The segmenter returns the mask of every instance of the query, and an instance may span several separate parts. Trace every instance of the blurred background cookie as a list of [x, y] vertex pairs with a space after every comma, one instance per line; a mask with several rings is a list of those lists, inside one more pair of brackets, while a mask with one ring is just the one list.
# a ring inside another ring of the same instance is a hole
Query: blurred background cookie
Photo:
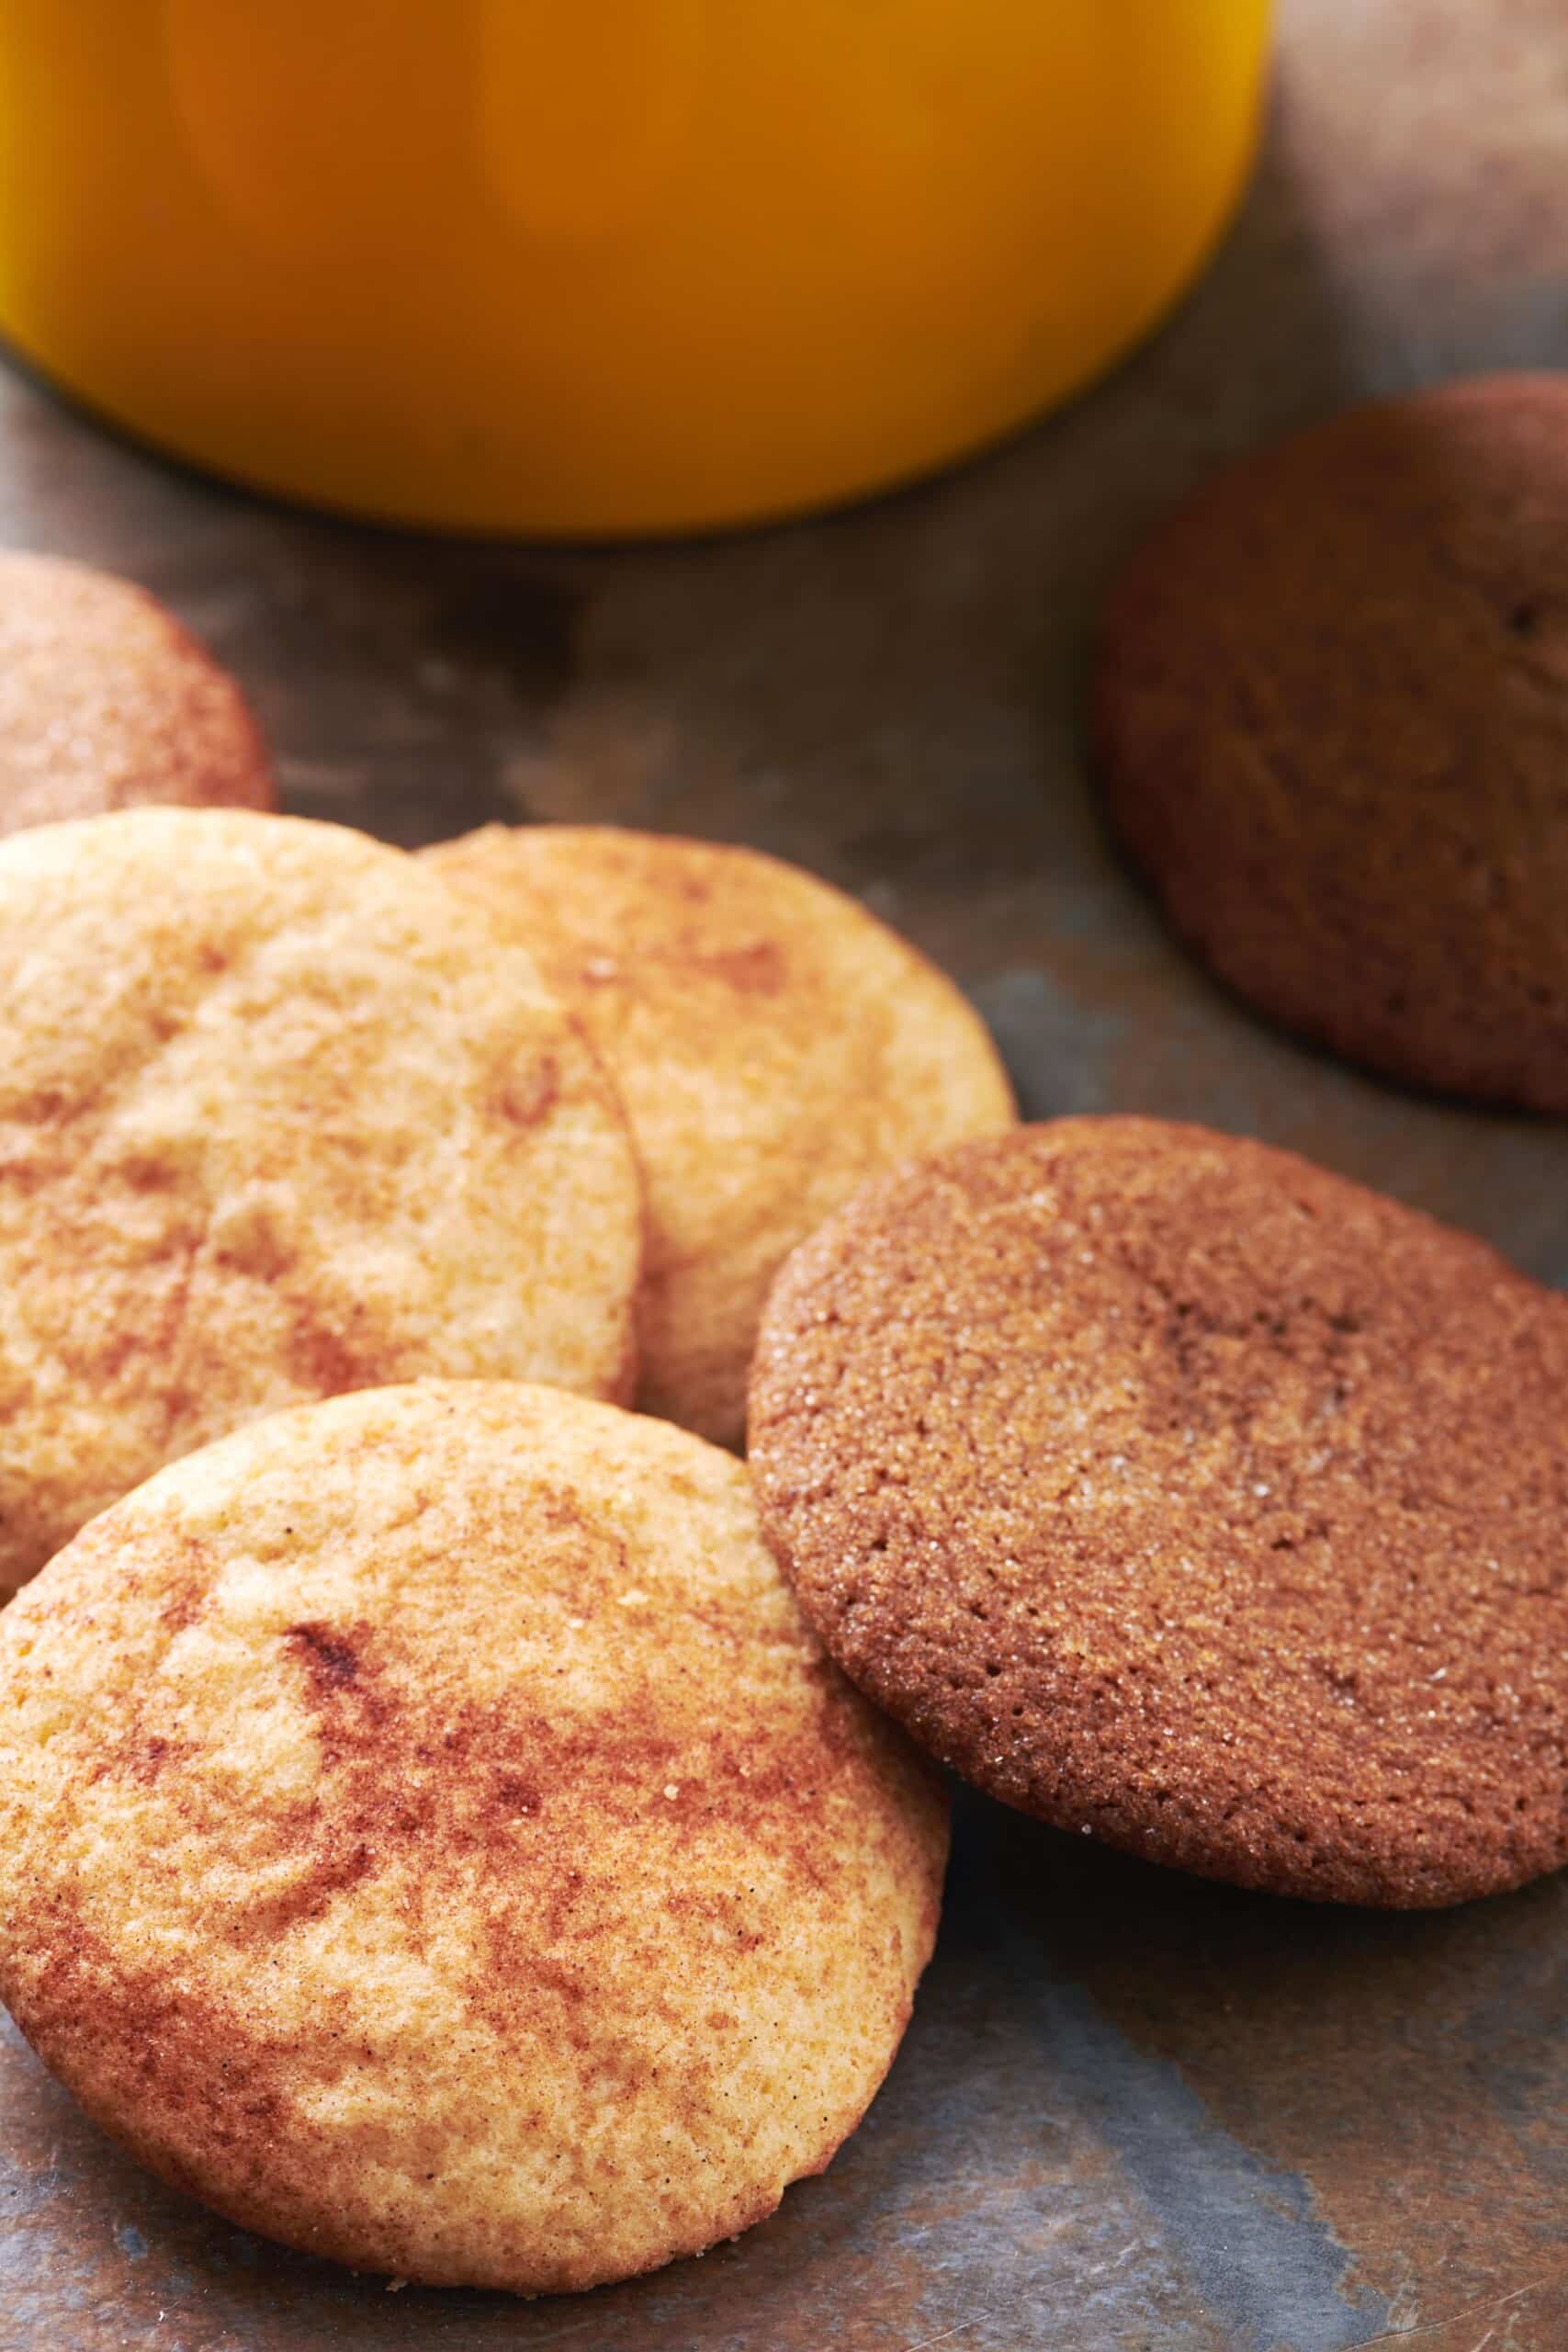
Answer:
[[1568, 1460], [1561, 1437], [1568, 1379], [1568, 1303], [1515, 1273], [1486, 1246], [1282, 1152], [1196, 1128], [1118, 1117], [1067, 1121], [962, 1148], [869, 1187], [791, 1258], [768, 1305], [753, 1374], [750, 1456], [766, 1524], [811, 1621], [851, 1676], [945, 1760], [993, 1794], [1057, 1825], [1168, 1863], [1281, 1894], [1398, 1906], [1440, 1905], [1516, 1885], [1568, 1860]]
[[1184, 940], [1219, 977], [1286, 1026], [1372, 1069], [1421, 1087], [1560, 1114], [1568, 1109], [1568, 377], [1523, 375], [1464, 382], [1349, 412], [1258, 455], [1206, 489], [1157, 532], [1127, 568], [1104, 616], [1094, 690], [1094, 735], [1112, 821]]
[[54, 556], [0, 550], [0, 834], [36, 824], [103, 813], [149, 802], [270, 808], [276, 798], [266, 750], [240, 689], [176, 617], [146, 591], [127, 581]]
[[791, 2180], [823, 2168], [874, 2094], [897, 2046], [935, 1933], [946, 1840], [945, 1799], [928, 1768], [825, 1661], [762, 1543], [744, 1468], [678, 1430], [558, 1393], [502, 1384], [423, 1383], [276, 1416], [172, 1467], [94, 1523], [0, 1620], [0, 1993], [48, 2064], [139, 2158], [236, 2222], [359, 2267], [419, 2280], [536, 2290], [587, 2287], [699, 2251], [765, 2217]]
[[742, 1436], [747, 1371], [767, 1283], [788, 1250], [868, 1176], [909, 1155], [1011, 1124], [1010, 1087], [984, 1024], [944, 975], [857, 902], [804, 872], [752, 850], [606, 828], [492, 827], [425, 853], [434, 867], [536, 957], [549, 984], [581, 1020], [619, 1089], [643, 1164], [649, 1216], [648, 1267], [639, 1322], [643, 1406], [728, 1444]]
[[402, 854], [336, 827], [252, 813], [148, 808], [17, 834], [0, 845], [0, 1593], [28, 1577], [83, 1521], [167, 1460], [258, 1414], [300, 1399], [422, 1374], [527, 1375], [619, 1397], [634, 1377], [632, 1309], [640, 1262], [640, 1184], [624, 1121], [598, 1066], [525, 957], [481, 936], [444, 886]]

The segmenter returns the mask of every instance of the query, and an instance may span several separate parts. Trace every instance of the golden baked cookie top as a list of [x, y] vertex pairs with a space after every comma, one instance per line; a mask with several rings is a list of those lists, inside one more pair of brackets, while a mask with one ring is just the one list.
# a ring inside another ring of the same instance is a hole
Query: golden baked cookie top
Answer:
[[92, 1524], [0, 1618], [0, 1993], [51, 2067], [140, 2158], [235, 2220], [319, 2253], [411, 2278], [535, 2290], [584, 2287], [699, 2250], [771, 2212], [789, 2181], [823, 2166], [870, 2100], [896, 2049], [936, 1928], [946, 1802], [925, 1764], [826, 1661], [763, 1545], [743, 1466], [680, 1430], [558, 1392], [508, 1384], [438, 1382], [331, 1400], [259, 1423], [169, 1468]]
[[87, 1518], [168, 1459], [263, 1411], [316, 1396], [430, 1373], [538, 1377], [598, 1395], [626, 1393], [640, 1250], [639, 1182], [623, 1120], [593, 1057], [523, 956], [481, 934], [445, 888], [404, 854], [337, 827], [243, 812], [149, 808], [16, 834], [0, 845], [0, 1590], [23, 1580]]
[[608, 828], [493, 826], [425, 854], [432, 864], [537, 958], [549, 982], [581, 1019], [618, 1083], [645, 1170], [649, 1212], [648, 1281], [639, 1321], [645, 1406], [725, 1443], [739, 1442], [746, 1375], [766, 1286], [787, 1250], [864, 1179], [909, 1155], [1012, 1123], [1010, 1087], [983, 1023], [942, 973], [855, 900], [802, 871], [753, 850]]

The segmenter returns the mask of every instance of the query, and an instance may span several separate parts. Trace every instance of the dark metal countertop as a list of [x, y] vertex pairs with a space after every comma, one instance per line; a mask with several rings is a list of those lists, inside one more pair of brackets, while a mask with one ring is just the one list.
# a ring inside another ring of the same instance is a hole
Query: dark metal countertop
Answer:
[[[186, 615], [248, 684], [278, 747], [289, 805], [415, 842], [496, 816], [617, 820], [755, 842], [857, 889], [955, 971], [995, 1022], [1031, 1113], [1141, 1107], [1270, 1136], [1486, 1234], [1543, 1277], [1568, 1282], [1568, 1129], [1419, 1103], [1288, 1046], [1217, 996], [1179, 957], [1102, 845], [1081, 767], [1077, 707], [1086, 622], [1109, 571], [1148, 517], [1219, 458], [1352, 395], [1480, 367], [1568, 363], [1568, 17], [1560, 0], [1287, 0], [1274, 125], [1248, 208], [1205, 287], [1132, 366], [1066, 414], [936, 486], [815, 526], [699, 547], [585, 555], [422, 544], [285, 514], [182, 477], [102, 437], [19, 378], [0, 379], [0, 538], [82, 555], [142, 578]], [[0, 2352], [411, 2352], [577, 2346], [610, 2352], [1325, 2352], [1408, 2336], [1426, 2352], [1563, 2352], [1568, 2346], [1568, 1877], [1445, 1916], [1332, 1913], [1215, 1890], [1097, 1851], [965, 1798], [940, 1950], [889, 2085], [834, 2166], [744, 2241], [626, 2288], [545, 2302], [384, 2290], [216, 2223], [114, 2154], [0, 2024]]]

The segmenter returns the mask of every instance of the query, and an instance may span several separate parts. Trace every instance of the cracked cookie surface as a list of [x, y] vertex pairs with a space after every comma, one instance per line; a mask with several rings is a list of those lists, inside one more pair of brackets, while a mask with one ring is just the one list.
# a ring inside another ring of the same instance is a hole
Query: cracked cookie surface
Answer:
[[410, 2279], [537, 2291], [592, 2286], [701, 2249], [770, 2213], [789, 2181], [823, 2167], [872, 2098], [896, 2051], [934, 1936], [946, 1840], [946, 1799], [928, 1766], [827, 1661], [763, 1544], [744, 1467], [680, 1430], [558, 1392], [513, 1384], [430, 1382], [303, 1407], [251, 1427], [172, 1466], [92, 1523], [0, 1617], [0, 1993], [49, 2065], [137, 2157], [235, 2221], [322, 2255]]
[[492, 827], [424, 853], [425, 859], [539, 961], [547, 981], [578, 1015], [616, 1080], [642, 1160], [649, 1195], [649, 1253], [639, 1315], [643, 1407], [728, 1445], [742, 1436], [747, 1372], [767, 1285], [788, 1250], [868, 1177], [908, 1156], [1012, 1124], [1011, 1091], [982, 1020], [946, 976], [858, 902], [804, 871], [752, 850], [605, 827]]
[[991, 1793], [1060, 1826], [1199, 1872], [1298, 1895], [1401, 1906], [1437, 1905], [1516, 1885], [1568, 1860], [1568, 1303], [1515, 1272], [1488, 1247], [1282, 1151], [1191, 1127], [1123, 1117], [1064, 1121], [957, 1149], [868, 1188], [790, 1259], [770, 1299], [752, 1379], [750, 1457], [768, 1532], [810, 1618], [840, 1666], [936, 1754]]
[[536, 1377], [597, 1395], [625, 1395], [633, 1371], [631, 1315], [640, 1261], [640, 1185], [624, 1119], [592, 1054], [524, 956], [476, 934], [448, 892], [402, 854], [337, 827], [234, 811], [148, 808], [14, 834], [0, 851], [0, 1592], [23, 1581], [87, 1518], [167, 1461], [257, 1414], [317, 1396], [431, 1374]]

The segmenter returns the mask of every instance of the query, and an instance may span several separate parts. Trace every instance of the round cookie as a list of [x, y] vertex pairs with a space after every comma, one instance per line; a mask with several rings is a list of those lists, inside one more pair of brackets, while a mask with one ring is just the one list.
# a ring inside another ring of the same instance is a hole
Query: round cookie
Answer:
[[74, 562], [28, 552], [0, 550], [0, 834], [41, 823], [100, 814], [148, 802], [272, 808], [276, 794], [265, 746], [239, 687], [169, 610], [135, 584]]
[[139, 2159], [234, 2221], [318, 2254], [414, 2280], [536, 2291], [589, 2287], [700, 2250], [766, 2216], [791, 2180], [823, 2168], [863, 2114], [894, 2055], [935, 1932], [946, 1838], [945, 1801], [930, 1770], [822, 1657], [762, 1542], [744, 1467], [673, 1427], [538, 1387], [439, 1381], [332, 1400], [259, 1423], [164, 1471], [85, 1531], [0, 1620], [0, 1994], [47, 2064]]
[[908, 1156], [1010, 1125], [1014, 1115], [1008, 1082], [983, 1023], [945, 976], [858, 903], [802, 871], [752, 850], [606, 828], [493, 826], [424, 854], [439, 872], [536, 957], [549, 984], [580, 1017], [617, 1083], [643, 1165], [649, 1208], [648, 1261], [639, 1319], [643, 1407], [723, 1443], [739, 1444], [744, 1430], [746, 1376], [766, 1289], [787, 1251], [865, 1179]]
[[1186, 944], [1217, 976], [1284, 1026], [1411, 1085], [1557, 1114], [1568, 1108], [1568, 377], [1540, 375], [1468, 381], [1347, 413], [1257, 456], [1211, 485], [1156, 532], [1126, 570], [1103, 620], [1094, 688], [1093, 730], [1112, 824]]
[[628, 1135], [604, 1074], [525, 957], [481, 936], [446, 889], [401, 853], [335, 826], [244, 812], [149, 808], [19, 833], [0, 844], [0, 1593], [24, 1580], [88, 1518], [166, 1461], [260, 1413], [314, 1396], [426, 1374], [533, 1377], [620, 1397], [634, 1378], [632, 1317], [640, 1259], [640, 1186]]
[[1568, 1860], [1568, 1302], [1519, 1276], [1487, 1247], [1283, 1152], [1191, 1127], [1121, 1117], [1064, 1121], [954, 1151], [870, 1187], [792, 1257], [768, 1305], [752, 1381], [751, 1461], [766, 1525], [810, 1619], [851, 1677], [966, 1778], [1024, 1811], [1166, 1864], [1295, 1895], [1395, 1906], [1438, 1905], [1513, 1886]]

